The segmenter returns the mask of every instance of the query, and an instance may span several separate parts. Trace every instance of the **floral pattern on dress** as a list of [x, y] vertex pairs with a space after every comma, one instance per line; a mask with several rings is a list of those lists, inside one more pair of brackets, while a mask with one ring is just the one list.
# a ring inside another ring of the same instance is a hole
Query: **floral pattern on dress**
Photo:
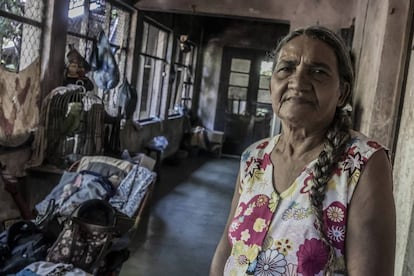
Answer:
[[378, 143], [374, 141], [371, 141], [371, 140], [367, 142], [367, 144], [370, 148], [371, 147], [375, 149], [379, 149], [383, 147]]
[[254, 183], [259, 182], [263, 182], [263, 179], [264, 171], [257, 167], [256, 167], [250, 172], [249, 173], [249, 178], [248, 182], [251, 187], [252, 187]]
[[[268, 206], [269, 198], [265, 195], [256, 195], [246, 204], [241, 202], [238, 207], [238, 214], [232, 221], [229, 228], [229, 236], [230, 240], [237, 240], [235, 241], [243, 240], [246, 245], [261, 245], [270, 223], [270, 221], [272, 214]], [[246, 230], [249, 232], [242, 232]]]
[[357, 170], [361, 171], [365, 161], [361, 155], [360, 152], [358, 152], [351, 154], [352, 153], [349, 154], [347, 159], [344, 161], [344, 165], [343, 170], [347, 172], [348, 172], [349, 177], [350, 176]]
[[277, 250], [268, 249], [261, 252], [258, 257], [254, 275], [257, 276], [283, 276], [286, 271], [287, 262], [284, 255]]
[[284, 212], [282, 216], [282, 219], [285, 221], [292, 219], [297, 220], [301, 220], [306, 218], [312, 214], [312, 212], [310, 208], [306, 208], [300, 207], [300, 206], [297, 202], [293, 201], [290, 205]]
[[267, 140], [263, 142], [256, 146], [258, 147], [255, 148], [260, 149], [265, 149], [269, 143], [269, 141]]
[[328, 260], [328, 252], [326, 247], [321, 240], [313, 238], [314, 239], [306, 239], [302, 245], [301, 244], [297, 253], [298, 260], [298, 272], [303, 274], [303, 276], [313, 276], [317, 274], [323, 270], [325, 265]]
[[265, 170], [267, 167], [268, 166], [272, 164], [271, 162], [270, 155], [271, 154], [265, 153], [263, 157], [263, 159], [258, 159], [258, 161], [260, 169]]
[[300, 191], [303, 194], [308, 194], [311, 189], [313, 185], [313, 181], [314, 177], [313, 172], [314, 171], [306, 170], [307, 176], [304, 180], [304, 182], [303, 186]]
[[278, 205], [279, 201], [279, 197], [277, 193], [273, 191], [271, 195], [271, 198], [269, 202], [269, 208], [273, 214], [274, 211], [275, 212], [276, 209]]
[[348, 186], [352, 188], [355, 188], [359, 180], [361, 172], [360, 170], [357, 170], [349, 177], [348, 182]]
[[324, 210], [325, 230], [329, 239], [334, 247], [341, 251], [343, 255], [345, 252], [345, 241], [347, 209], [342, 203], [338, 201], [334, 201]]
[[[320, 235], [315, 225], [315, 218], [312, 212], [309, 197], [309, 192], [313, 184], [313, 168], [315, 161], [310, 162], [300, 173], [288, 190], [280, 194], [273, 188], [273, 166], [270, 160], [271, 151], [278, 140], [278, 136], [255, 143], [242, 154], [242, 160], [240, 170], [240, 198], [236, 212], [229, 228], [229, 239], [232, 245], [232, 250], [224, 271], [224, 275], [267, 275], [299, 276], [321, 275], [328, 259], [328, 249], [321, 240]], [[355, 188], [359, 181], [362, 169], [372, 154], [382, 147], [376, 143], [361, 136], [352, 138], [334, 171], [326, 189], [326, 196], [323, 203], [323, 209], [324, 231], [334, 247], [336, 254], [336, 267], [345, 267], [344, 260], [344, 252], [346, 236], [347, 208]], [[284, 272], [278, 269], [274, 272], [269, 269], [269, 265], [277, 261], [276, 257], [285, 259]], [[271, 252], [277, 252], [271, 257]]]
[[285, 239], [276, 240], [274, 243], [275, 248], [280, 252], [286, 256], [292, 249], [293, 247], [293, 245], [290, 239], [287, 238]]
[[289, 263], [286, 267], [286, 271], [284, 275], [285, 276], [298, 276], [297, 269], [297, 265], [293, 264], [294, 263]]

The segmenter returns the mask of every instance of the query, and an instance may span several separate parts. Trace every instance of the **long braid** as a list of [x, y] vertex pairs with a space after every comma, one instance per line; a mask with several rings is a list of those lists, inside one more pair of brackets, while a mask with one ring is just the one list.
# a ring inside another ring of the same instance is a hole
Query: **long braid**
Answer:
[[311, 207], [316, 219], [315, 223], [321, 239], [328, 249], [328, 260], [325, 267], [326, 276], [331, 274], [335, 268], [335, 253], [334, 248], [326, 233], [324, 227], [323, 206], [323, 202], [325, 198], [325, 192], [327, 184], [333, 172], [341, 158], [345, 150], [347, 144], [350, 138], [350, 132], [349, 132], [351, 121], [350, 111], [346, 108], [338, 108], [335, 115], [334, 122], [326, 134], [324, 148], [320, 154], [314, 167], [314, 172], [313, 185], [310, 192], [310, 197]]

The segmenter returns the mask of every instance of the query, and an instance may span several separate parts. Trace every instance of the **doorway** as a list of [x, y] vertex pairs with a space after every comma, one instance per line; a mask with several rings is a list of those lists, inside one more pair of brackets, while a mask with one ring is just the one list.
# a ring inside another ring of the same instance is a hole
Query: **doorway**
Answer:
[[273, 61], [265, 51], [251, 49], [228, 47], [224, 47], [223, 51], [222, 66], [220, 80], [218, 105], [224, 110], [225, 120], [220, 122], [216, 122], [216, 124], [224, 124], [224, 136], [223, 153], [231, 155], [240, 155], [246, 147], [255, 141], [269, 136], [271, 119], [273, 114], [271, 104], [269, 86], [273, 65]]

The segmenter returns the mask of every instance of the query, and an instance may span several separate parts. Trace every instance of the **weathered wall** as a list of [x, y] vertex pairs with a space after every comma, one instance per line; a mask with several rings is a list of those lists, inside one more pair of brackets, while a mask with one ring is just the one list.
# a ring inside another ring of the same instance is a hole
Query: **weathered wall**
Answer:
[[355, 128], [366, 134], [369, 132], [370, 116], [373, 110], [373, 104], [372, 97], [376, 90], [378, 82], [378, 69], [380, 66], [380, 58], [383, 42], [385, 24], [385, 20], [387, 9], [387, 5], [383, 4], [388, 0], [371, 1], [367, 0], [361, 0], [359, 4], [358, 12], [355, 23], [354, 52], [356, 59], [356, 79], [354, 95]]
[[355, 120], [355, 127], [369, 136], [377, 139], [393, 151], [394, 138], [396, 129], [396, 118], [398, 114], [402, 80], [402, 71], [405, 65], [406, 52], [405, 45], [409, 28], [407, 20], [409, 16], [409, 1], [399, 0], [362, 0], [359, 4], [359, 13], [356, 19], [354, 47], [354, 53], [356, 57], [357, 78], [354, 92]]
[[[413, 221], [414, 189], [413, 183], [414, 175], [411, 169], [412, 159], [414, 151], [413, 142], [414, 133], [412, 108], [414, 99], [414, 62], [412, 57], [410, 71], [406, 75], [406, 62], [409, 46], [410, 31], [412, 16], [413, 1], [395, 0], [360, 0], [356, 20], [354, 46], [354, 52], [356, 56], [357, 78], [354, 94], [356, 124], [356, 128], [369, 136], [378, 140], [390, 149], [390, 154], [394, 161], [394, 192], [397, 215], [397, 240], [395, 272], [396, 276], [414, 275], [414, 254], [413, 250], [414, 240], [414, 225]], [[405, 93], [401, 121], [398, 129], [401, 96]], [[404, 92], [404, 80], [408, 75], [407, 84]]]
[[394, 169], [395, 194], [397, 209], [397, 256], [405, 256], [405, 258], [396, 258], [396, 275], [414, 275], [414, 223], [413, 219], [414, 193], [414, 170], [412, 169], [414, 148], [414, 108], [414, 41], [412, 41], [411, 56], [406, 87], [405, 92], [403, 108], [401, 116], [400, 128], [396, 150]]

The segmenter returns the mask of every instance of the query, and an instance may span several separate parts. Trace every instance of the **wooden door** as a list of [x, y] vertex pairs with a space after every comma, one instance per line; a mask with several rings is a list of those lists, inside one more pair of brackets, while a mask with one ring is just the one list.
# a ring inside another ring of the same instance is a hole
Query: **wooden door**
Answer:
[[270, 129], [270, 122], [273, 113], [271, 108], [269, 88], [269, 82], [272, 70], [273, 62], [267, 58], [265, 52], [251, 49], [243, 49], [239, 48], [225, 47], [223, 51], [222, 68], [220, 81], [219, 102], [219, 106], [221, 106], [221, 115], [219, 107], [216, 117], [216, 125], [223, 125], [225, 139], [224, 137], [223, 154], [240, 155], [247, 146], [255, 141], [268, 136]]

